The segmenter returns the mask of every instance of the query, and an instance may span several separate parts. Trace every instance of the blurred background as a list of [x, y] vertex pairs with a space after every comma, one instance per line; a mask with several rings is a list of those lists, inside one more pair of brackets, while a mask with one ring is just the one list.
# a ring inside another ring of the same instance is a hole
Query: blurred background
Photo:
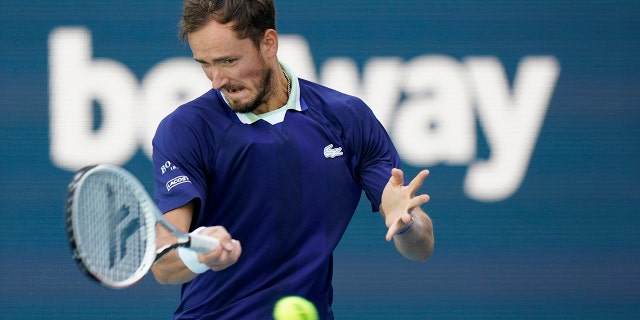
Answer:
[[[282, 59], [303, 77], [361, 97], [372, 107], [398, 147], [408, 177], [427, 167], [432, 171], [422, 190], [433, 197], [424, 207], [435, 221], [436, 249], [427, 263], [405, 261], [385, 239], [385, 225], [364, 198], [335, 254], [334, 309], [338, 319], [640, 319], [640, 88], [640, 3], [636, 1], [512, 1], [496, 0], [480, 1], [276, 0]], [[180, 103], [210, 88], [176, 33], [181, 1], [3, 1], [0, 5], [0, 267], [0, 319], [168, 319], [179, 301], [179, 287], [158, 286], [150, 275], [130, 290], [110, 291], [84, 278], [72, 260], [66, 238], [64, 211], [66, 187], [75, 169], [94, 162], [116, 163], [134, 172], [151, 192], [152, 182], [149, 143], [158, 120]]]

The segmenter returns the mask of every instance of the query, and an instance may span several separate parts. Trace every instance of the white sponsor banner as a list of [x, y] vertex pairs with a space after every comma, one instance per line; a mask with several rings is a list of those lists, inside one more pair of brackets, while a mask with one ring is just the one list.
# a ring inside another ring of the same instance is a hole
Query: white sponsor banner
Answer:
[[[329, 58], [317, 69], [308, 43], [304, 37], [297, 35], [281, 35], [279, 57], [301, 77], [362, 98], [372, 109], [391, 136], [403, 161], [415, 167], [431, 167], [439, 164], [469, 167], [462, 186], [468, 198], [480, 201], [500, 201], [509, 198], [522, 184], [560, 72], [559, 62], [552, 56], [525, 56], [520, 60], [512, 85], [508, 80], [503, 65], [496, 56], [468, 57], [460, 61], [445, 55], [421, 55], [406, 61], [398, 57], [370, 57], [360, 71], [354, 59], [343, 57]], [[60, 27], [52, 31], [49, 36], [50, 154], [53, 165], [64, 169], [75, 170], [92, 163], [126, 164], [141, 147], [147, 156], [151, 156], [151, 139], [160, 120], [179, 105], [204, 93], [211, 85], [198, 64], [188, 57], [177, 57], [159, 61], [140, 81], [126, 65], [111, 59], [93, 57], [91, 31], [85, 28]], [[490, 156], [481, 160], [477, 154], [478, 133], [476, 123], [480, 126], [490, 150]], [[100, 107], [101, 124], [95, 125], [95, 105]]]

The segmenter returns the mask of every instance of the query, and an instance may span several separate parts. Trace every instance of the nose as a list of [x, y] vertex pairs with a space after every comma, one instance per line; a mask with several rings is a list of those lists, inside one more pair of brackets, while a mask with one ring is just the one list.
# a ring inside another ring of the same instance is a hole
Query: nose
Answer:
[[228, 83], [229, 83], [229, 80], [227, 76], [221, 68], [211, 68], [207, 73], [209, 76], [210, 81], [211, 79], [213, 89], [218, 90]]

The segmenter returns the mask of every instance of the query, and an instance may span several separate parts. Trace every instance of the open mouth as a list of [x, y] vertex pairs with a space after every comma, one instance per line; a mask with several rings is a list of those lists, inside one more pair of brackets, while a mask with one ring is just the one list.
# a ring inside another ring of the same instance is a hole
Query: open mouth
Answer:
[[224, 88], [225, 93], [229, 96], [236, 96], [236, 97], [240, 95], [245, 91], [244, 88], [240, 87], [236, 87], [234, 86], [235, 87], [230, 87]]

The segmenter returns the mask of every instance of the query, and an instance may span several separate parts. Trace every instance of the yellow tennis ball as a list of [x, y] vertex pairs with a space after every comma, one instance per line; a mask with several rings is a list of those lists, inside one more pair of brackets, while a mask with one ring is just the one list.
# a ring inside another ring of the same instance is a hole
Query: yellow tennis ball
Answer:
[[273, 313], [274, 320], [318, 320], [318, 313], [313, 303], [299, 296], [288, 296], [280, 299], [275, 305]]

